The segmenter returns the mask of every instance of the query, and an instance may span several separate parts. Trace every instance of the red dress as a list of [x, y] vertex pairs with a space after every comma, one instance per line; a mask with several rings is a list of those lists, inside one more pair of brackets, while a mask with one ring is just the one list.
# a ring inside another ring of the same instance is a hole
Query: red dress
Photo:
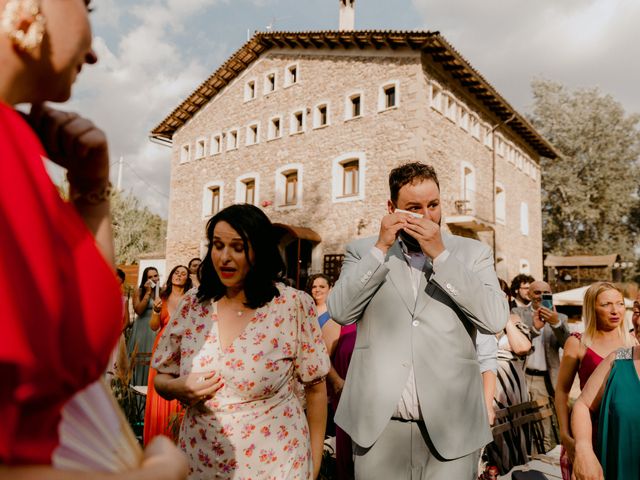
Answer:
[[45, 153], [38, 139], [20, 115], [7, 105], [0, 103], [0, 235], [0, 304], [2, 308], [0, 355], [0, 464], [50, 464], [52, 453], [58, 443], [58, 428], [61, 408], [70, 397], [98, 378], [103, 372], [119, 334], [122, 311], [119, 288], [114, 274], [97, 249], [94, 239], [73, 207], [61, 199], [44, 168], [42, 157]]
[[[176, 440], [179, 432], [179, 423], [175, 429], [176, 435], [173, 435], [170, 430], [170, 424], [174, 416], [180, 415], [182, 409], [178, 401], [174, 400], [168, 401], [159, 396], [155, 390], [154, 385], [154, 381], [157, 371], [153, 368], [149, 368], [148, 385], [145, 410], [144, 429], [143, 435], [144, 445], [148, 444], [152, 438], [158, 435], [165, 435]], [[167, 302], [163, 299], [160, 315], [160, 328], [154, 341], [152, 352], [152, 359], [155, 354], [156, 348], [161, 337], [170, 319]]]

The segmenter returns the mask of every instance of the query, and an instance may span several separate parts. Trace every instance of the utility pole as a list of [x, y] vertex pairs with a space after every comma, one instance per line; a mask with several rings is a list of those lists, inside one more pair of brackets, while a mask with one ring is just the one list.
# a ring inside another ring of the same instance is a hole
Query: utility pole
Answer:
[[123, 156], [120, 156], [118, 164], [118, 174], [117, 178], [116, 189], [121, 192], [122, 179], [123, 171], [123, 163], [124, 161]]

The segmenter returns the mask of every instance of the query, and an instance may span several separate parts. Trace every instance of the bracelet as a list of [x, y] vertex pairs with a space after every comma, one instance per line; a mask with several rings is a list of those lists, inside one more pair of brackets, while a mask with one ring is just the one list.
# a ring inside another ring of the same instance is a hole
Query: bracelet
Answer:
[[113, 191], [113, 187], [110, 181], [96, 188], [85, 191], [74, 188], [76, 187], [70, 188], [69, 197], [72, 202], [82, 201], [85, 203], [92, 205], [97, 205], [106, 201], [109, 200]]

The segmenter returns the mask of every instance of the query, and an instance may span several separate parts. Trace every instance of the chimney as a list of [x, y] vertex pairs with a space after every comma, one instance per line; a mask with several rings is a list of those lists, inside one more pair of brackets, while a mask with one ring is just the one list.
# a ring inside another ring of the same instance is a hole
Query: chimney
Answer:
[[340, 5], [339, 16], [339, 31], [354, 31], [355, 11], [355, 0], [339, 0]]

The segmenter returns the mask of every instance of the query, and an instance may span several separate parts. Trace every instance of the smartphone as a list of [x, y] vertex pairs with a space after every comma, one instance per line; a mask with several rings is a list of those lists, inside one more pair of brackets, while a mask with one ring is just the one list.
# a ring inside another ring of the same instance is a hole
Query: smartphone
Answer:
[[553, 297], [551, 293], [543, 293], [542, 295], [541, 302], [541, 306], [542, 306], [550, 310], [553, 310]]

